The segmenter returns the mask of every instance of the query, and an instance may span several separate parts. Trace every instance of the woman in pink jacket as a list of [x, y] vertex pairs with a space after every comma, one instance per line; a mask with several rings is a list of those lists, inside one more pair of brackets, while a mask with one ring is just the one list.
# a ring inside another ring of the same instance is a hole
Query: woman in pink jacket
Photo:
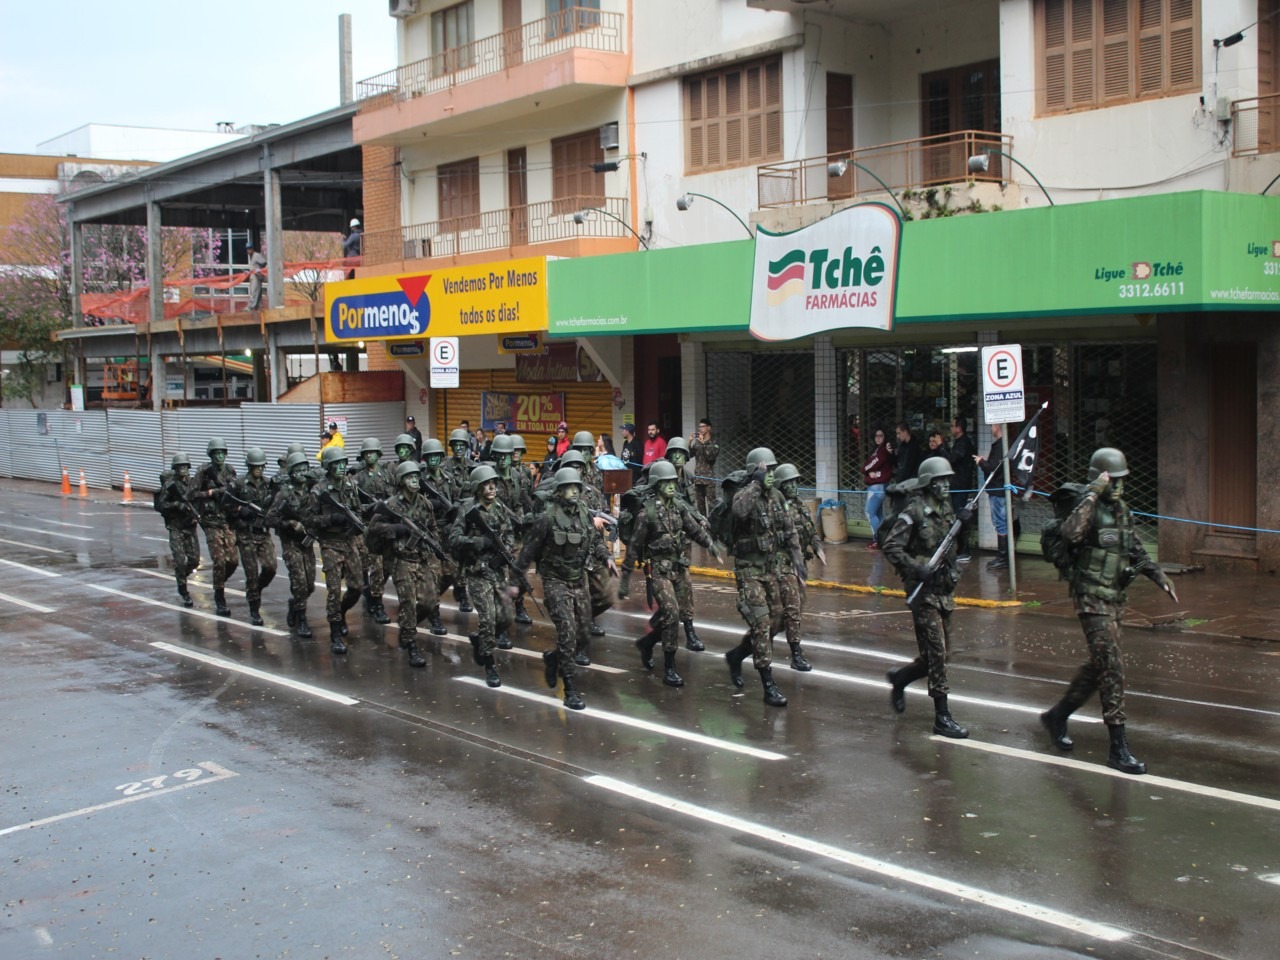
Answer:
[[885, 495], [886, 486], [892, 474], [895, 460], [887, 445], [885, 431], [878, 427], [874, 432], [874, 451], [862, 468], [867, 488], [865, 512], [870, 525], [872, 538], [867, 549], [872, 550], [878, 549], [876, 533], [882, 521], [881, 510]]

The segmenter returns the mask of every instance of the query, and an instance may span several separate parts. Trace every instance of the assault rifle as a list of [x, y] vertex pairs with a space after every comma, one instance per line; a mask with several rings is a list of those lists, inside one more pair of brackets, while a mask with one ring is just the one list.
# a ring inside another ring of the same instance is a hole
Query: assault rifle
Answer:
[[616, 527], [618, 523], [618, 519], [610, 513], [603, 511], [588, 508], [588, 512], [592, 517], [602, 519], [608, 524]]
[[244, 500], [233, 493], [230, 487], [225, 487], [221, 490], [224, 501], [229, 500], [243, 507], [247, 507], [256, 513], [260, 519], [265, 518], [265, 512], [260, 505], [251, 501]]
[[500, 558], [511, 570], [513, 574], [518, 580], [518, 584], [521, 590], [532, 598], [543, 616], [549, 616], [538, 601], [526, 573], [517, 566], [510, 552], [501, 541], [489, 525], [479, 504], [474, 504], [466, 515], [467, 519], [474, 519], [475, 523], [490, 542]]
[[[283, 519], [295, 521], [303, 530], [303, 536], [299, 544], [305, 549], [310, 550], [316, 542], [317, 538], [306, 525], [306, 519], [296, 508], [292, 500], [285, 499], [285, 511], [288, 515]], [[276, 524], [278, 532], [280, 524]]]
[[171, 490], [174, 497], [182, 503], [192, 514], [198, 522], [200, 519], [200, 513], [192, 503], [183, 488], [184, 484], [180, 482], [177, 477], [172, 477], [166, 485], [166, 489]]
[[320, 499], [327, 501], [341, 512], [362, 536], [366, 532], [367, 526], [360, 517], [348, 506], [335, 497], [331, 488], [326, 487], [320, 494]]
[[411, 551], [417, 552], [419, 545], [425, 545], [441, 562], [450, 559], [442, 546], [415, 522], [406, 515], [396, 512], [387, 501], [381, 501], [377, 508], [389, 516], [397, 523], [405, 525], [410, 533], [409, 547]]

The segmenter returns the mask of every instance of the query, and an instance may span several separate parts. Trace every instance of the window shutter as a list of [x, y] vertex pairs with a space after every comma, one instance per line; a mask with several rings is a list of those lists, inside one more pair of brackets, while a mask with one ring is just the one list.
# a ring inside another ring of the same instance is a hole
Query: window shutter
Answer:
[[1198, 88], [1200, 84], [1197, 67], [1195, 18], [1196, 14], [1194, 0], [1170, 0], [1169, 11], [1169, 33], [1168, 38], [1169, 58], [1168, 79], [1172, 89]]
[[1066, 108], [1068, 97], [1066, 71], [1066, 0], [1045, 0], [1040, 8], [1042, 13], [1043, 76], [1041, 109], [1050, 112], [1060, 111]]
[[761, 115], [757, 114], [746, 118], [747, 132], [747, 155], [746, 159], [750, 162], [759, 160], [763, 155], [763, 143], [764, 139], [763, 126], [763, 119]]
[[780, 60], [743, 65], [685, 80], [687, 168], [690, 172], [706, 171], [779, 158], [782, 153], [782, 80]]
[[1094, 0], [1073, 0], [1071, 7], [1070, 36], [1070, 102], [1073, 106], [1093, 104], [1096, 96], [1095, 79], [1096, 65], [1095, 61]]
[[736, 116], [742, 112], [742, 75], [740, 71], [735, 71], [725, 75], [725, 116]]
[[1129, 0], [1105, 0], [1103, 7], [1102, 29], [1103, 55], [1103, 100], [1124, 100], [1133, 97], [1130, 43], [1129, 38]]
[[725, 125], [725, 165], [736, 165], [741, 163], [743, 158], [742, 125], [743, 121], [739, 116], [727, 121]]

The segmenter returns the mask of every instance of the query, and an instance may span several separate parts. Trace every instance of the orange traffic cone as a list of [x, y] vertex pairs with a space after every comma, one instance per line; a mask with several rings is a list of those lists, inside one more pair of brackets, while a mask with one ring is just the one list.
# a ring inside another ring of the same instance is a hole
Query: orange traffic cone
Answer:
[[84, 469], [80, 469], [79, 474], [79, 496], [84, 497], [88, 497], [88, 489]]
[[64, 495], [69, 495], [72, 493], [69, 475], [67, 468], [63, 467], [62, 469], [61, 492]]
[[131, 503], [133, 498], [130, 479], [128, 471], [124, 471], [123, 490], [123, 503]]

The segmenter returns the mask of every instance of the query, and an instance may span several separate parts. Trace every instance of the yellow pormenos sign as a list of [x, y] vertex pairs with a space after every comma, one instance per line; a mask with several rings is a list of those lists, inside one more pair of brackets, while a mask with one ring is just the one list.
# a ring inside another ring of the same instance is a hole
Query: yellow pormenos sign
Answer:
[[325, 339], [327, 343], [457, 336], [494, 333], [505, 334], [547, 330], [546, 258], [538, 257], [403, 275], [390, 275], [330, 283], [325, 285]]

